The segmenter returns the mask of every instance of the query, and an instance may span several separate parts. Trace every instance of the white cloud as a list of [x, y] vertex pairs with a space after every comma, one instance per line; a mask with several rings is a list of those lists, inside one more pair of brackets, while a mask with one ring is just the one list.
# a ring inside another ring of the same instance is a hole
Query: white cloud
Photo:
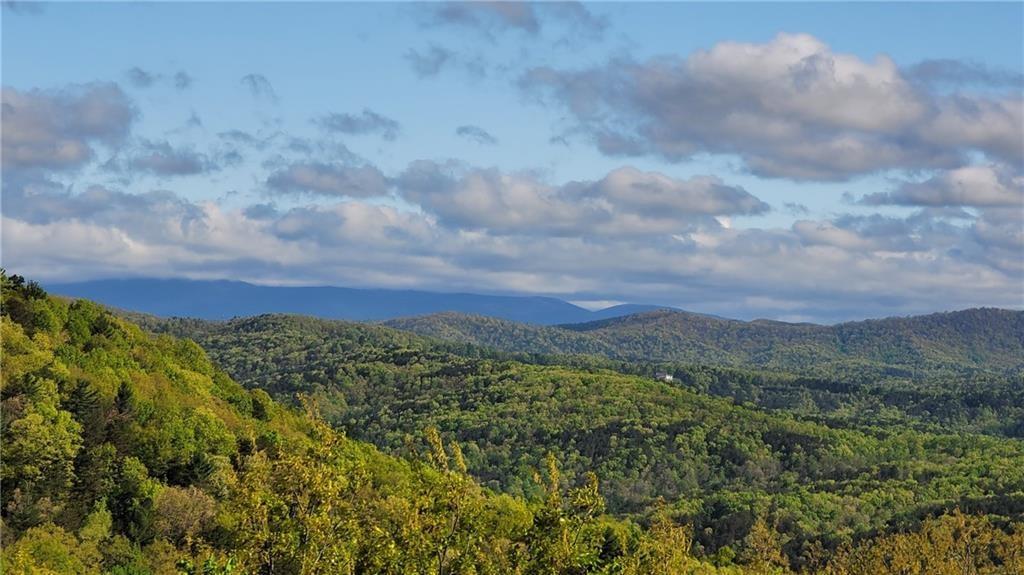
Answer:
[[806, 34], [781, 34], [764, 44], [725, 42], [687, 56], [668, 55], [639, 62], [619, 58], [599, 67], [572, 71], [541, 67], [528, 71], [519, 82], [526, 90], [546, 96], [570, 112], [578, 130], [608, 155], [653, 155], [679, 162], [701, 152], [738, 155], [750, 170], [761, 175], [811, 180], [842, 180], [865, 174], [893, 169], [952, 168], [962, 164], [968, 152], [981, 152], [992, 158], [1019, 165], [1024, 157], [1024, 116], [1019, 92], [1005, 97], [959, 93], [949, 96], [912, 81], [891, 59], [881, 54], [869, 62], [855, 56], [836, 52], [819, 40]]
[[[1024, 271], [1010, 256], [1021, 252], [1020, 216], [998, 207], [1000, 217], [950, 220], [924, 211], [907, 218], [873, 216], [797, 222], [789, 229], [743, 229], [708, 226], [677, 232], [627, 235], [551, 233], [550, 227], [487, 229], [454, 224], [435, 215], [352, 200], [289, 209], [233, 210], [209, 202], [193, 203], [166, 192], [135, 195], [92, 188], [81, 194], [42, 189], [29, 202], [5, 206], [2, 235], [7, 268], [45, 280], [132, 275], [239, 278], [264, 282], [404, 287], [428, 289], [551, 294], [574, 300], [647, 301], [739, 317], [795, 315], [823, 320], [985, 305], [1022, 306], [1020, 287]], [[459, 181], [470, 189], [502, 184], [503, 201], [523, 195], [532, 209], [537, 190], [525, 183], [492, 174], [489, 182]]]
[[745, 215], [763, 213], [768, 206], [741, 188], [727, 185], [715, 177], [703, 176], [680, 180], [656, 172], [644, 172], [628, 166], [614, 170], [598, 181], [571, 182], [561, 185], [552, 185], [529, 173], [507, 174], [494, 169], [468, 169], [453, 163], [442, 165], [432, 162], [420, 161], [413, 164], [395, 181], [400, 194], [449, 226], [509, 234], [569, 236], [637, 236], [663, 234], [682, 231], [701, 226], [719, 226], [716, 215]]
[[[807, 208], [790, 207], [804, 219], [785, 227], [745, 229], [743, 216], [764, 214], [770, 207], [749, 191], [713, 176], [680, 177], [624, 166], [582, 181], [552, 182], [536, 172], [508, 172], [458, 163], [413, 162], [401, 173], [386, 175], [333, 139], [297, 139], [272, 126], [264, 133], [220, 132], [220, 145], [266, 155], [262, 166], [253, 163], [258, 192], [274, 193], [273, 203], [242, 206], [192, 201], [173, 191], [92, 185], [94, 178], [110, 175], [94, 168], [98, 145], [118, 149], [127, 168], [166, 174], [192, 174], [222, 165], [221, 156], [131, 135], [135, 107], [114, 85], [98, 84], [48, 91], [4, 90], [3, 248], [7, 269], [45, 280], [134, 275], [232, 278], [274, 283], [301, 283], [548, 294], [579, 301], [646, 301], [732, 316], [798, 317], [825, 320], [987, 305], [1024, 306], [1024, 217], [1021, 172], [1014, 162], [983, 159], [971, 166], [959, 161], [970, 150], [993, 156], [1012, 154], [1014, 129], [999, 122], [1002, 114], [1013, 120], [1013, 100], [986, 100], [974, 106], [921, 94], [885, 57], [870, 62], [832, 53], [814, 38], [794, 35], [766, 45], [726, 44], [688, 59], [624, 66], [616, 73], [576, 77], [565, 96], [605, 146], [626, 153], [688, 154], [709, 145], [740, 154], [752, 169], [795, 177], [844, 177], [888, 166], [949, 166], [929, 172], [923, 181], [897, 183], [890, 192], [862, 197], [861, 204], [896, 204], [917, 210], [907, 216], [842, 214], [810, 220]], [[594, 122], [600, 112], [623, 113], [639, 102], [645, 106], [631, 117], [657, 121], [630, 132]], [[821, 99], [842, 103], [841, 110], [819, 105]], [[599, 78], [631, 82], [607, 87]], [[294, 208], [296, 195], [312, 203]], [[878, 117], [862, 117], [876, 107]]]
[[2, 129], [2, 145], [3, 167], [7, 169], [40, 169], [61, 170], [79, 168], [94, 157], [93, 146], [97, 143], [115, 146], [126, 137], [137, 113], [133, 104], [116, 84], [97, 83], [69, 86], [60, 90], [34, 90], [24, 91], [6, 87], [2, 89], [3, 124]]
[[870, 205], [950, 206], [995, 207], [1017, 207], [1024, 210], [1024, 176], [1014, 173], [1008, 166], [993, 164], [986, 165], [972, 165], [941, 172], [922, 182], [904, 182], [896, 191], [870, 194], [864, 197], [860, 202]]

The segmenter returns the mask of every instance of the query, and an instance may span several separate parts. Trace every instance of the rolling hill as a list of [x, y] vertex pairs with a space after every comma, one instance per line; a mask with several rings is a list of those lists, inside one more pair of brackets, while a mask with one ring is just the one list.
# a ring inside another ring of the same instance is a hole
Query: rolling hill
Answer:
[[466, 476], [459, 446], [430, 428], [420, 428], [404, 458], [395, 458], [331, 430], [314, 413], [281, 406], [260, 389], [247, 390], [227, 376], [191, 341], [149, 334], [86, 300], [69, 302], [48, 296], [36, 284], [3, 274], [0, 322], [3, 349], [2, 400], [3, 457], [0, 461], [3, 537], [0, 559], [4, 573], [32, 575], [230, 575], [267, 572], [281, 575], [378, 574], [618, 573], [640, 575], [690, 572], [740, 575], [746, 571], [735, 564], [723, 569], [696, 559], [688, 548], [685, 528], [664, 517], [659, 529], [647, 530], [604, 514], [596, 481], [562, 484], [553, 458], [541, 467], [541, 497], [528, 501], [490, 492]]
[[[664, 382], [592, 367], [526, 364], [483, 350], [454, 346], [380, 326], [288, 316], [265, 316], [222, 322], [140, 317], [155, 336], [87, 301], [52, 298], [29, 281], [4, 275], [1, 322], [3, 349], [2, 391], [4, 571], [14, 573], [211, 573], [545, 573], [662, 575], [821, 572], [863, 575], [904, 572], [892, 562], [912, 562], [923, 573], [970, 569], [983, 574], [1024, 566], [1024, 478], [1024, 444], [1016, 440], [963, 433], [923, 433], [895, 423], [885, 428], [837, 429], [782, 413], [768, 413]], [[317, 406], [344, 434], [335, 433], [317, 417]], [[168, 334], [191, 334], [204, 348]], [[306, 413], [289, 407], [306, 397]], [[606, 515], [603, 498], [620, 516]]]
[[746, 322], [671, 310], [661, 310], [584, 323], [554, 326], [529, 325], [479, 316], [449, 313], [387, 321], [388, 326], [446, 340], [486, 346], [507, 351], [561, 354], [587, 354], [632, 361], [664, 361], [794, 370], [819, 370], [841, 365], [876, 365], [911, 370], [1020, 370], [1024, 363], [1024, 312], [989, 308], [979, 308], [953, 312], [845, 323], [829, 326], [758, 320]]
[[[837, 412], [851, 414], [837, 427], [785, 410], [766, 411], [700, 392], [693, 384], [708, 376], [743, 393], [759, 393], [783, 383], [783, 375], [760, 375], [733, 369], [715, 372], [679, 368], [680, 381], [669, 383], [592, 366], [527, 363], [516, 357], [470, 347], [447, 345], [382, 326], [290, 316], [270, 315], [219, 322], [179, 319], [146, 321], [147, 328], [194, 339], [237, 380], [289, 404], [298, 393], [314, 398], [329, 421], [351, 438], [370, 442], [389, 453], [403, 454], [419, 428], [434, 426], [459, 443], [469, 472], [489, 488], [529, 499], [539, 496], [530, 462], [554, 452], [570, 482], [596, 471], [610, 511], [641, 518], [663, 503], [691, 526], [701, 547], [710, 553], [741, 544], [737, 534], [747, 532], [759, 511], [769, 509], [780, 522], [787, 555], [796, 563], [819, 542], [830, 548], [845, 539], [912, 527], [925, 516], [958, 508], [1024, 517], [1024, 443], [1016, 439], [974, 433], [951, 425], [914, 426], [918, 419], [900, 414], [898, 406], [879, 403], [873, 389], [863, 394], [855, 387], [827, 398]], [[1010, 399], [1003, 414], [998, 396], [937, 397], [954, 419], [970, 418], [978, 401], [999, 420], [1020, 419], [1020, 397]], [[909, 388], [895, 400], [928, 396], [926, 388]], [[798, 385], [849, 387], [841, 382], [803, 380]], [[875, 411], [889, 414], [883, 425], [871, 418]]]

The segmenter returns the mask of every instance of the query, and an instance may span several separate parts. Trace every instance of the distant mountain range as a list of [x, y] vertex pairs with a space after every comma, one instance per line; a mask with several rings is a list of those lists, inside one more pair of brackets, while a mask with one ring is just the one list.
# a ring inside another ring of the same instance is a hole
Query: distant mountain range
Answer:
[[237, 281], [209, 281], [174, 279], [115, 279], [44, 285], [48, 291], [60, 295], [90, 299], [117, 308], [165, 317], [191, 317], [205, 319], [226, 319], [272, 313], [304, 314], [322, 318], [371, 321], [446, 312], [458, 312], [542, 325], [589, 322], [664, 308], [657, 306], [625, 304], [592, 311], [556, 298], [546, 297], [484, 295], [464, 293], [444, 293], [410, 290], [363, 289], [336, 287], [261, 286]]
[[385, 325], [431, 337], [508, 351], [549, 354], [581, 354], [602, 356], [618, 360], [678, 362], [793, 370], [860, 365], [910, 369], [944, 369], [1019, 370], [1024, 367], [1024, 312], [989, 308], [973, 309], [911, 317], [848, 322], [832, 326], [759, 320], [747, 322], [672, 310], [660, 310], [572, 325], [550, 326], [527, 325], [494, 318], [449, 313], [392, 320]]

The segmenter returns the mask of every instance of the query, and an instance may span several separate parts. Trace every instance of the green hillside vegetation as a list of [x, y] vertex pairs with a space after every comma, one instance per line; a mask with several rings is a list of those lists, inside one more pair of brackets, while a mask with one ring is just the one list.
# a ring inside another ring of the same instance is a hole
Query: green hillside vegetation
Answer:
[[[48, 297], [36, 284], [3, 274], [2, 462], [2, 570], [12, 574], [151, 574], [518, 573], [741, 573], [740, 567], [719, 568], [691, 557], [689, 529], [663, 517], [646, 528], [605, 516], [596, 478], [587, 475], [574, 484], [561, 479], [554, 458], [538, 460], [538, 497], [528, 501], [488, 492], [466, 476], [458, 443], [445, 444], [436, 430], [422, 429], [424, 449], [403, 460], [385, 456], [367, 444], [345, 438], [315, 418], [277, 404], [262, 390], [247, 391], [215, 367], [196, 343], [166, 336], [153, 337], [87, 301], [67, 302]], [[1015, 533], [991, 528], [996, 537], [1013, 537]], [[760, 556], [750, 556], [745, 565], [757, 569]]]
[[544, 327], [474, 316], [444, 314], [388, 322], [390, 326], [447, 341], [451, 350], [461, 355], [480, 356], [479, 346], [502, 351], [531, 363], [570, 365], [585, 368], [603, 367], [623, 373], [651, 376], [660, 372], [671, 374], [679, 385], [761, 408], [785, 411], [835, 426], [896, 424], [922, 430], [953, 430], [1024, 438], [1024, 385], [1022, 312], [980, 309], [946, 314], [843, 324], [833, 327], [765, 322], [741, 322], [669, 311], [656, 312], [576, 326]]
[[388, 321], [387, 325], [419, 334], [505, 350], [557, 354], [589, 354], [624, 360], [681, 362], [815, 372], [874, 365], [910, 373], [931, 370], [984, 370], [991, 371], [1020, 370], [1024, 365], [1024, 312], [984, 308], [921, 316], [845, 323], [831, 326], [763, 321], [744, 322], [669, 310], [662, 310], [582, 324], [549, 327], [450, 313]]
[[[446, 375], [481, 391], [466, 395], [467, 430], [487, 429], [483, 415], [501, 420], [497, 398], [539, 431], [518, 433], [527, 453], [544, 441], [552, 447], [531, 464], [531, 480], [514, 480], [525, 497], [497, 494], [472, 479], [466, 469], [483, 451], [447, 428], [404, 424], [419, 411], [388, 408], [398, 430], [407, 429], [398, 459], [335, 431], [316, 416], [312, 401], [304, 412], [277, 403], [262, 389], [246, 390], [214, 365], [200, 347], [188, 340], [151, 335], [89, 302], [57, 300], [21, 277], [2, 275], [2, 421], [0, 569], [11, 574], [403, 574], [787, 574], [792, 570], [839, 575], [901, 573], [1016, 573], [1024, 569], [1024, 524], [1019, 523], [1019, 464], [1018, 443], [973, 437], [961, 440], [911, 434], [902, 443], [945, 462], [924, 469], [919, 459], [899, 484], [873, 479], [872, 514], [885, 505], [919, 499], [912, 512], [883, 531], [855, 536], [840, 514], [834, 536], [799, 546], [803, 554], [794, 558], [794, 521], [809, 521], [830, 495], [789, 490], [797, 506], [735, 478], [738, 461], [722, 462], [726, 482], [714, 497], [723, 522], [707, 525], [695, 511], [697, 499], [655, 505], [632, 518], [607, 515], [603, 492], [614, 485], [581, 468], [577, 457], [544, 421], [563, 418], [577, 429], [592, 412], [606, 424], [620, 408], [627, 418], [651, 415], [654, 428], [676, 408], [706, 416], [727, 433], [705, 432], [704, 442], [718, 458], [745, 446], [766, 455], [752, 431], [794, 433], [777, 439], [781, 446], [814, 437], [826, 444], [806, 448], [828, 470], [832, 438], [863, 442], [868, 447], [889, 441], [765, 416], [723, 402], [626, 376], [437, 355], [425, 360], [412, 338], [389, 350], [392, 332], [379, 328], [350, 329], [367, 337], [361, 343], [334, 339], [335, 344], [366, 356], [351, 368], [386, 381], [394, 371], [449, 359]], [[305, 354], [290, 347], [289, 318], [271, 318], [271, 332], [255, 319], [241, 333], [248, 342], [265, 341], [252, 367], [278, 361], [297, 367]], [[620, 386], [667, 400], [662, 410], [614, 397], [615, 407], [601, 407], [585, 390], [607, 391]], [[631, 437], [648, 429], [631, 424], [622, 428], [624, 464], [644, 455]], [[336, 404], [314, 387], [312, 391], [339, 416], [363, 417], [361, 408]], [[521, 391], [492, 387], [485, 366], [496, 376], [519, 378]], [[550, 396], [539, 417], [527, 414], [540, 388]], [[839, 481], [830, 491], [840, 498], [859, 490]], [[447, 426], [462, 418], [441, 408], [438, 423]], [[613, 456], [592, 459], [614, 475]], [[284, 369], [279, 385], [305, 379]], [[930, 494], [920, 499], [912, 492], [923, 484]], [[946, 514], [951, 492], [960, 506]], [[974, 451], [986, 451], [986, 463], [978, 463]], [[712, 551], [708, 541], [730, 541]], [[582, 403], [562, 396], [566, 393], [586, 398]]]
[[[299, 392], [317, 398], [328, 421], [354, 438], [368, 441], [392, 453], [408, 456], [415, 448], [417, 431], [432, 425], [461, 445], [469, 472], [486, 486], [530, 500], [543, 496], [531, 470], [545, 453], [554, 452], [569, 480], [577, 481], [589, 471], [597, 472], [610, 512], [644, 521], [656, 508], [693, 527], [696, 551], [723, 560], [742, 547], [760, 517], [766, 517], [778, 529], [786, 559], [796, 566], [810, 566], [815, 555], [877, 533], [914, 528], [923, 517], [959, 508], [988, 514], [999, 523], [1020, 519], [1024, 510], [1024, 442], [974, 434], [924, 433], [899, 424], [836, 429], [785, 413], [767, 413], [695, 391], [687, 384], [671, 384], [597, 368], [526, 364], [467, 347], [479, 357], [459, 356], [448, 347], [381, 327], [286, 316], [263, 316], [220, 323], [174, 320], [153, 321], [151, 328], [191, 334], [226, 370], [247, 387], [261, 389], [287, 403]], [[692, 368], [693, 381], [728, 380], [742, 371]]]
[[[956, 371], [938, 370], [912, 374], [904, 369], [878, 364], [817, 369], [817, 374], [802, 375], [783, 371], [673, 362], [616, 360], [596, 355], [555, 355], [547, 353], [505, 352], [475, 344], [440, 340], [374, 325], [292, 316], [266, 316], [223, 323], [181, 318], [165, 319], [127, 312], [118, 312], [150, 330], [195, 338], [218, 353], [237, 343], [239, 330], [271, 331], [278, 322], [289, 335], [277, 341], [247, 341], [246, 346], [259, 345], [280, 356], [279, 343], [296, 354], [329, 340], [345, 343], [350, 352], [354, 347], [400, 349], [415, 348], [417, 354], [434, 353], [438, 362], [450, 356], [496, 360], [510, 360], [539, 365], [557, 365], [584, 370], [606, 369], [625, 374], [649, 377], [661, 372], [673, 375], [676, 385], [704, 393], [732, 399], [735, 403], [791, 413], [802, 418], [840, 427], [894, 424], [923, 431], [958, 431], [1024, 438], [1024, 370], [990, 371], [976, 369]], [[275, 380], [276, 367], [245, 353], [232, 360], [233, 373], [264, 385]], [[306, 372], [294, 383], [301, 384], [303, 378], [318, 385], [321, 392], [330, 388], [327, 374]], [[534, 326], [477, 318], [485, 325], [492, 321], [513, 329], [530, 329]], [[556, 329], [555, 335], [574, 333]], [[552, 350], [541, 341], [540, 350]]]

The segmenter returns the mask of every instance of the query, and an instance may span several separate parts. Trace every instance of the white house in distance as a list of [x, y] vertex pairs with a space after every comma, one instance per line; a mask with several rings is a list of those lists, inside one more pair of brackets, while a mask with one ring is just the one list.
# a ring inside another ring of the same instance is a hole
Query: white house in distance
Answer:
[[667, 382], [671, 382], [674, 381], [674, 376], [668, 373], [664, 372], [657, 372], [655, 375], [655, 379]]

